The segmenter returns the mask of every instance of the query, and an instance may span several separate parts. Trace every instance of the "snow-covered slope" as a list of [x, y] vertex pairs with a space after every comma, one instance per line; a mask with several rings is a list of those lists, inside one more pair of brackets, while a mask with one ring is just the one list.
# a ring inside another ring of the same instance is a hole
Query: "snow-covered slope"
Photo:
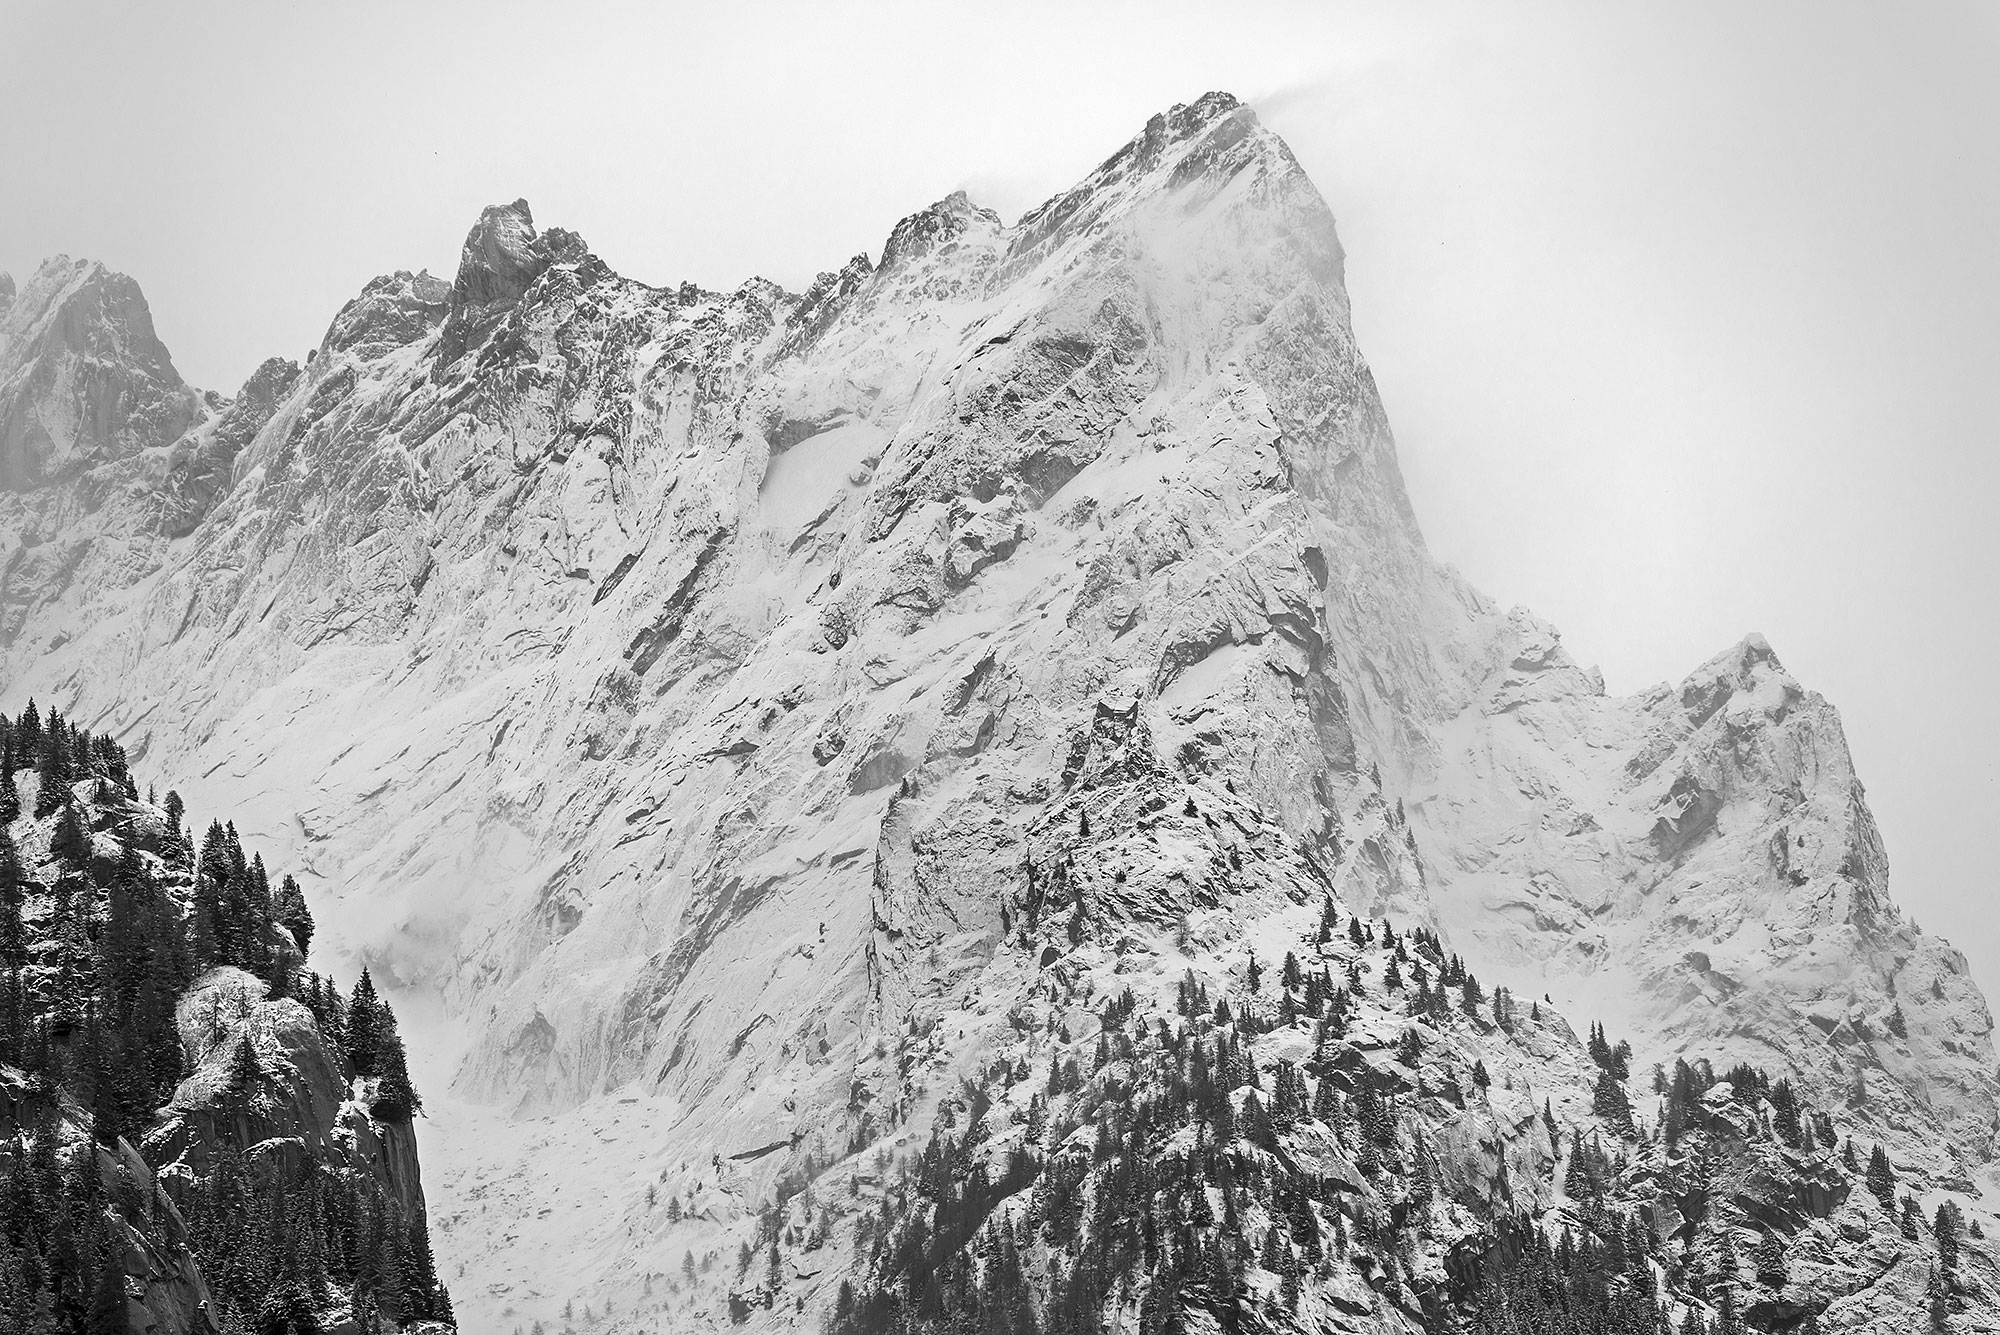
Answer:
[[[1383, 408], [1352, 336], [1333, 217], [1284, 145], [1233, 99], [1216, 93], [1160, 117], [1080, 184], [1010, 225], [957, 194], [899, 223], [876, 265], [859, 256], [797, 296], [759, 280], [727, 293], [635, 283], [517, 203], [483, 213], [452, 282], [404, 273], [376, 280], [340, 313], [303, 371], [277, 363], [181, 441], [116, 444], [130, 505], [95, 511], [12, 481], [2, 705], [35, 695], [120, 738], [203, 809], [231, 809], [245, 837], [306, 868], [329, 939], [405, 989], [434, 993], [463, 1053], [441, 1126], [440, 1252], [468, 1329], [550, 1317], [567, 1299], [641, 1313], [690, 1249], [732, 1254], [775, 1191], [892, 1133], [915, 1136], [950, 1083], [1002, 1048], [1013, 1006], [1075, 942], [1019, 938], [1038, 823], [1072, 797], [1107, 736], [1142, 736], [1146, 781], [1257, 812], [1253, 866], [1333, 892], [1345, 912], [1435, 929], [1484, 976], [1630, 1033], [1642, 1067], [1683, 1054], [1789, 1070], [1819, 1106], [1853, 1110], [1931, 1185], [1970, 1187], [1996, 1126], [1991, 1019], [1959, 956], [1903, 919], [1832, 708], [1794, 683], [1755, 636], [1673, 686], [1618, 700], [1532, 617], [1499, 608], [1427, 555], [1403, 489]], [[1141, 919], [1168, 937], [1225, 852], [1144, 844], [1104, 871], [1181, 878]], [[756, 1322], [818, 1321], [844, 1263], [825, 1261]], [[42, 364], [18, 338], [0, 345], [7, 385]], [[681, 1312], [725, 1313], [719, 1270]], [[32, 554], [30, 528], [78, 549], [62, 562]], [[912, 1058], [912, 1034], [950, 1050], [942, 1064]], [[167, 495], [174, 523], [136, 522]]]

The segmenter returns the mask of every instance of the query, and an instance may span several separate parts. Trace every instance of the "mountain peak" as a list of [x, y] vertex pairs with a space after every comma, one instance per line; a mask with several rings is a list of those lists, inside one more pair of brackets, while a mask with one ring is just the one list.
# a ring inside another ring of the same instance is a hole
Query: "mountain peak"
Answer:
[[174, 439], [199, 416], [198, 396], [181, 378], [155, 330], [149, 306], [136, 281], [97, 262], [58, 254], [44, 261], [17, 292], [9, 281], [0, 314], [0, 422], [8, 424], [0, 440], [0, 488], [27, 489], [74, 476], [86, 469]]
[[886, 270], [930, 252], [979, 226], [996, 233], [1001, 229], [1000, 215], [972, 203], [964, 190], [957, 190], [929, 207], [899, 221], [885, 244], [880, 268]]
[[549, 263], [536, 244], [538, 238], [528, 201], [519, 198], [510, 204], [487, 205], [465, 239], [454, 287], [461, 301], [476, 306], [516, 300]]
[[1254, 125], [1256, 120], [1254, 111], [1229, 92], [1213, 90], [1187, 104], [1178, 104], [1152, 119], [1162, 123], [1169, 132], [1183, 137], [1201, 130], [1219, 120], [1241, 111]]
[[1150, 118], [1142, 132], [1103, 165], [1107, 168], [1128, 159], [1140, 168], [1155, 165], [1172, 148], [1203, 138], [1222, 128], [1223, 147], [1239, 142], [1261, 127], [1253, 110], [1228, 93], [1211, 92], [1189, 104], [1179, 104]]
[[[1239, 224], [1275, 234], [1287, 246], [1303, 247], [1312, 276], [1345, 299], [1342, 277], [1343, 256], [1330, 211], [1281, 138], [1260, 123], [1253, 109], [1226, 93], [1215, 92], [1150, 117], [1144, 128], [1076, 185], [1026, 213], [1019, 221], [1014, 251], [1015, 263], [1033, 263], [1061, 248], [1069, 240], [1125, 217], [1148, 216], [1154, 229], [1217, 206], [1239, 215]], [[1256, 255], [1260, 243], [1232, 225], [1240, 258]]]

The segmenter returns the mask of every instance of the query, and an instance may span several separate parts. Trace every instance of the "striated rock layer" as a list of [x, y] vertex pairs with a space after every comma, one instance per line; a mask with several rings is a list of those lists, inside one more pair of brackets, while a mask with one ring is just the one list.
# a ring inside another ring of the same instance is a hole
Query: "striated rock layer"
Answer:
[[[877, 265], [862, 255], [795, 295], [758, 279], [726, 293], [628, 280], [520, 201], [481, 214], [452, 283], [406, 272], [375, 280], [339, 314], [305, 368], [269, 362], [231, 402], [181, 387], [129, 280], [51, 262], [0, 313], [2, 705], [51, 700], [320, 881], [315, 908], [343, 947], [404, 987], [435, 991], [464, 1038], [456, 1095], [510, 1114], [455, 1112], [439, 1248], [471, 1329], [549, 1317], [571, 1296], [641, 1318], [688, 1251], [727, 1261], [676, 1290], [677, 1312], [717, 1317], [760, 1206], [831, 1162], [919, 1144], [938, 1098], [1019, 1040], [1009, 1009], [1080, 944], [1055, 926], [1023, 942], [1037, 824], [1065, 806], [1111, 734], [1137, 770], [1101, 778], [1257, 812], [1251, 865], [1356, 914], [1435, 931], [1481, 975], [1631, 1035], [1642, 1071], [1681, 1055], [1787, 1071], [1814, 1103], [1892, 1147], [1900, 1170], [1972, 1207], [1997, 1122], [1991, 1018], [1958, 953], [1904, 919], [1832, 706], [1796, 683], [1755, 635], [1672, 685], [1617, 699], [1529, 614], [1501, 609], [1428, 556], [1404, 491], [1384, 410], [1353, 337], [1333, 216], [1284, 145], [1219, 93], [1161, 116], [1078, 185], [1010, 225], [957, 194], [897, 224]], [[1174, 943], [1226, 854], [1175, 859], [1148, 837], [1107, 860], [1101, 893], [1165, 999], [1186, 967], [1239, 979], [1234, 938]], [[786, 1273], [787, 1299], [735, 1313], [759, 1324], [818, 1321], [853, 1262], [837, 1245]], [[1541, 1134], [1531, 1108], [1490, 1141]], [[1181, 879], [1134, 903], [1140, 871]], [[1226, 893], [1244, 923], [1280, 910]], [[105, 346], [85, 378], [72, 348]]]

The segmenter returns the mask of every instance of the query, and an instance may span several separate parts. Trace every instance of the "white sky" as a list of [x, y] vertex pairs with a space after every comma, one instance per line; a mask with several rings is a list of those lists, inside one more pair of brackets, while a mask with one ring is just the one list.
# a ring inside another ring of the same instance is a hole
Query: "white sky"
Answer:
[[527, 196], [540, 223], [578, 230], [615, 269], [646, 280], [728, 287], [757, 272], [795, 288], [859, 250], [876, 254], [895, 219], [961, 186], [1010, 217], [1082, 175], [1162, 108], [1220, 87], [1252, 100], [1293, 146], [1339, 216], [1360, 338], [1379, 376], [1430, 545], [1503, 602], [1531, 605], [1620, 691], [1675, 677], [1752, 629], [1765, 631], [1788, 667], [1839, 705], [1895, 865], [1895, 892], [1923, 923], [1967, 948], [1989, 993], [2000, 998], [2000, 915], [1987, 825], [2000, 792], [2000, 550], [1990, 518], [2000, 474], [2000, 8], [1970, 4], [1550, 5], [1008, 4], [93, 4], [0, 2], [0, 267], [21, 276], [54, 251], [99, 258], [138, 277], [185, 376], [228, 393], [267, 354], [301, 355], [367, 277], [400, 267], [452, 273], [459, 241], [482, 204]]

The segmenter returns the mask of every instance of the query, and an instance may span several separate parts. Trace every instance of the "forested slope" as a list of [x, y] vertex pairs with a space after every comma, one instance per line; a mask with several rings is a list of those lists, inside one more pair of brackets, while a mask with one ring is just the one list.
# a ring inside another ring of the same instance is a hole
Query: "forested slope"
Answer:
[[432, 1262], [411, 1121], [421, 1108], [392, 1012], [364, 971], [349, 995], [306, 966], [314, 922], [295, 879], [278, 878], [218, 819], [195, 841], [178, 794], [142, 795], [121, 747], [29, 706], [18, 719], [0, 719], [0, 1201], [0, 1332], [367, 1332], [450, 1324], [450, 1303]]

